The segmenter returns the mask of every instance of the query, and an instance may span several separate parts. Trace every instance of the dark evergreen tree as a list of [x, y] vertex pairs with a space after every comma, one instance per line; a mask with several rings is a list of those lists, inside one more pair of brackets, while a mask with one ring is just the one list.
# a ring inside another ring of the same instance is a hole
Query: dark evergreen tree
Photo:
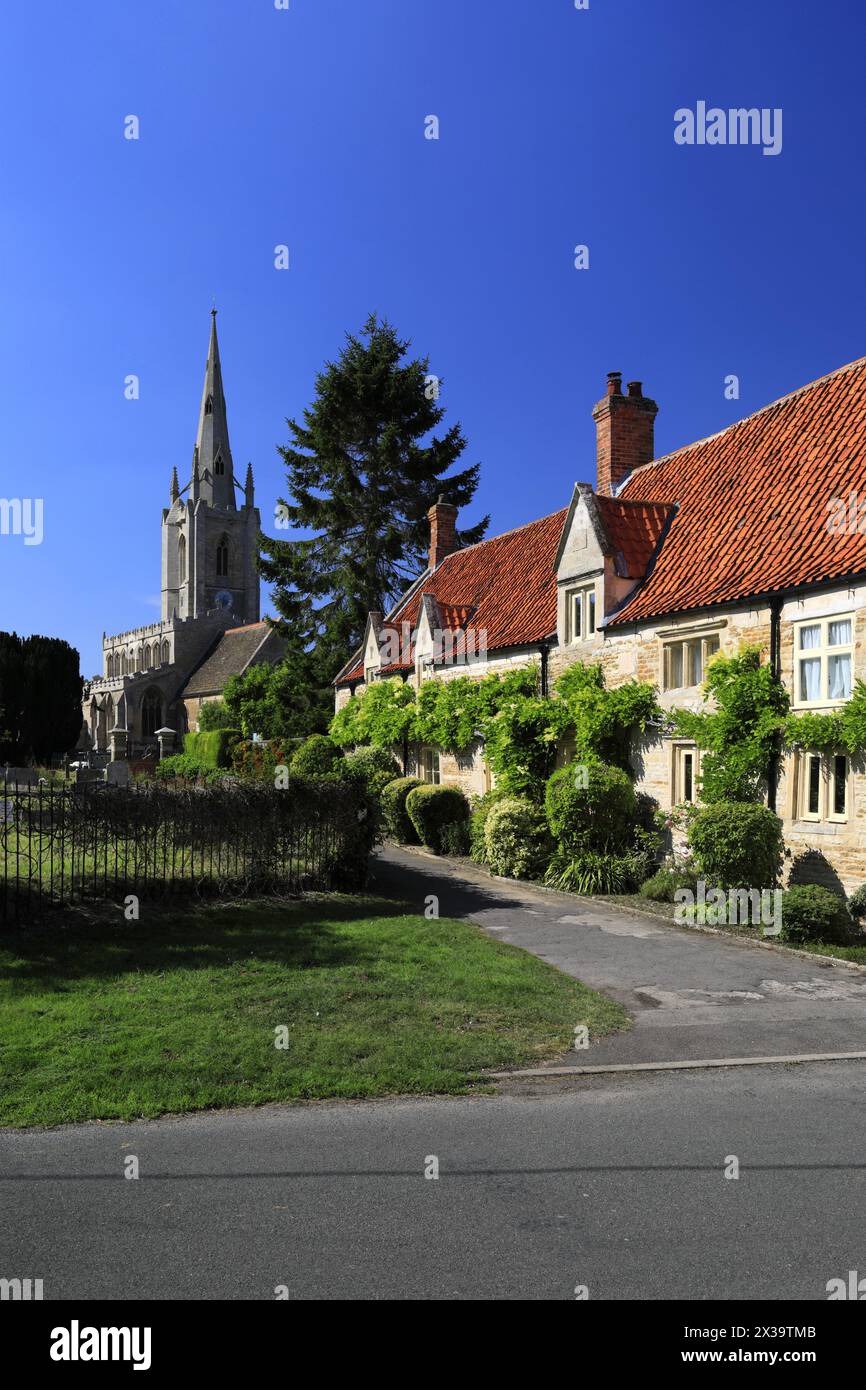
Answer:
[[[372, 315], [358, 337], [350, 334], [337, 362], [328, 363], [316, 380], [316, 400], [304, 412], [304, 424], [288, 420], [292, 442], [278, 449], [287, 466], [288, 500], [282, 501], [278, 525], [308, 533], [296, 539], [261, 538], [260, 571], [275, 588], [275, 604], [296, 660], [309, 660], [309, 682], [329, 699], [329, 682], [361, 641], [368, 611], [386, 611], [425, 565], [429, 542], [428, 510], [440, 497], [461, 509], [471, 501], [478, 484], [479, 465], [449, 474], [467, 445], [459, 424], [452, 424], [440, 437], [433, 433], [445, 415], [438, 399], [440, 382], [431, 377], [427, 358], [407, 358], [409, 346], [388, 323]], [[471, 544], [483, 538], [488, 518], [457, 534], [461, 544]]]
[[66, 752], [74, 746], [81, 729], [82, 681], [79, 672], [79, 653], [63, 640], [35, 635], [24, 639], [13, 633], [0, 633], [0, 762], [23, 762], [28, 759], [45, 760], [53, 754]]

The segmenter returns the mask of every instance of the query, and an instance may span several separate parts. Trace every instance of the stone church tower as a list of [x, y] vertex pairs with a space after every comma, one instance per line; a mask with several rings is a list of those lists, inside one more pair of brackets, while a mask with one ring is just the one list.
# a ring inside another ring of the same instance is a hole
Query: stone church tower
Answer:
[[267, 621], [260, 621], [259, 578], [255, 565], [261, 516], [254, 504], [252, 468], [248, 466], [243, 489], [235, 481], [216, 328], [214, 309], [190, 479], [181, 490], [175, 468], [171, 473], [170, 506], [162, 511], [161, 620], [103, 637], [103, 670], [85, 684], [80, 748], [117, 758], [153, 755], [161, 734], [164, 748], [195, 727], [202, 703], [220, 697], [227, 679], [254, 664], [279, 662], [286, 646]]
[[[162, 620], [199, 618], [220, 609], [232, 614], [239, 623], [259, 621], [259, 581], [255, 566], [256, 543], [261, 520], [254, 503], [252, 468], [248, 465], [243, 490], [236, 482], [230, 445], [216, 325], [216, 310], [212, 311], [210, 340], [190, 480], [183, 489], [179, 489], [176, 470], [172, 474], [170, 490], [171, 507], [162, 513]], [[235, 492], [241, 493], [240, 507]]]

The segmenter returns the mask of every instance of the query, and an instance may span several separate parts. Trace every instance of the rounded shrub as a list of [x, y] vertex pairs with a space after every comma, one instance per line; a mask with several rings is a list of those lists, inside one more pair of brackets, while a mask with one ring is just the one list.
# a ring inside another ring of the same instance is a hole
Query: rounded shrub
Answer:
[[290, 774], [298, 776], [317, 777], [334, 775], [343, 757], [341, 750], [324, 734], [313, 734], [307, 738], [294, 754], [289, 765]]
[[699, 809], [691, 820], [688, 831], [688, 842], [694, 856], [699, 875], [713, 885], [726, 889], [771, 888], [777, 883], [781, 870], [784, 845], [781, 819], [767, 807], [751, 802], [719, 802]]
[[553, 847], [544, 812], [535, 804], [525, 798], [500, 798], [490, 808], [485, 821], [485, 860], [494, 874], [520, 879], [540, 878], [548, 865]]
[[425, 783], [412, 790], [406, 798], [406, 810], [422, 844], [439, 854], [447, 853], [459, 834], [447, 829], [453, 826], [462, 826], [465, 834], [468, 830], [469, 804], [460, 789], [433, 785]]
[[406, 809], [406, 800], [410, 792], [422, 784], [419, 779], [411, 777], [398, 777], [385, 784], [381, 794], [381, 804], [386, 828], [389, 834], [399, 842], [413, 844], [418, 843], [418, 836]]
[[844, 944], [851, 939], [853, 924], [847, 906], [840, 896], [824, 886], [813, 884], [791, 886], [782, 896], [782, 920], [781, 939], [792, 943], [823, 942], [834, 944]]
[[485, 834], [486, 822], [494, 806], [507, 797], [507, 793], [502, 787], [497, 787], [472, 800], [469, 827], [469, 853], [475, 862], [482, 865], [487, 864]]
[[346, 755], [342, 771], [345, 775], [362, 780], [371, 795], [378, 800], [387, 785], [401, 776], [401, 769], [396, 759], [389, 749], [379, 746], [364, 746], [356, 749]]
[[557, 770], [548, 780], [545, 796], [545, 807], [548, 825], [560, 851], [570, 858], [589, 852], [616, 852], [625, 848], [632, 839], [638, 813], [638, 807], [633, 785], [627, 773], [620, 769], [599, 763], [580, 764], [572, 763]]

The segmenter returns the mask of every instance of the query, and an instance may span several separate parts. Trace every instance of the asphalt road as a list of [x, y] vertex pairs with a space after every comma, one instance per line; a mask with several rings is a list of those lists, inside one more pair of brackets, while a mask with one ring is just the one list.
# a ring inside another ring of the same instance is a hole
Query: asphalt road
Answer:
[[437, 896], [440, 916], [468, 917], [496, 938], [521, 946], [622, 1003], [634, 1017], [634, 1029], [591, 1045], [590, 1050], [567, 1054], [563, 1061], [586, 1065], [736, 1057], [789, 1055], [866, 1050], [866, 972], [843, 965], [831, 966], [743, 941], [696, 932], [603, 905], [496, 880], [476, 868], [414, 854], [388, 846], [375, 857], [375, 887], [406, 899], [420, 912], [430, 894]]
[[[268, 1299], [284, 1284], [292, 1299], [573, 1299], [576, 1285], [586, 1285], [590, 1299], [826, 1299], [827, 1280], [866, 1268], [866, 1063], [836, 1063], [544, 1082], [495, 1097], [264, 1108], [124, 1125], [108, 1124], [0, 1135], [0, 1276], [43, 1278], [45, 1299]], [[139, 1179], [123, 1178], [127, 1155], [139, 1160]], [[740, 1178], [723, 1177], [730, 1154], [739, 1159]], [[438, 1157], [440, 1178], [424, 1178], [425, 1162]]]

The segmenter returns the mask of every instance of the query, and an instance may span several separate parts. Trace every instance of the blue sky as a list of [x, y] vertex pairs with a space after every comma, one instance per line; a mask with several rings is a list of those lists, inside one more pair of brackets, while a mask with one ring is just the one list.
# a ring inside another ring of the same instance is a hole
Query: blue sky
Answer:
[[[63, 636], [81, 650], [84, 675], [99, 669], [101, 635], [157, 618], [161, 517], [173, 465], [188, 477], [213, 297], [216, 301], [236, 471], [252, 460], [265, 530], [283, 480], [275, 446], [311, 397], [314, 374], [373, 309], [391, 319], [442, 376], [448, 419], [460, 418], [482, 475], [473, 516], [489, 511], [498, 532], [565, 505], [574, 480], [594, 480], [593, 406], [613, 368], [658, 400], [657, 453], [705, 435], [865, 352], [862, 70], [866, 9], [858, 0], [726, 0], [595, 0], [582, 12], [569, 0], [296, 0], [283, 12], [270, 0], [45, 1], [5, 9], [0, 67], [0, 497], [44, 498], [43, 544], [0, 535], [0, 628]], [[675, 145], [674, 110], [698, 103], [783, 109], [783, 151], [774, 158], [755, 148]], [[275, 244], [290, 246], [290, 270], [274, 270]], [[590, 269], [574, 270], [574, 245], [589, 245]], [[140, 140], [122, 138], [126, 115], [140, 117]], [[725, 400], [725, 376], [740, 377], [740, 400]], [[139, 401], [123, 398], [128, 373], [141, 380]], [[440, 118], [440, 140], [424, 139], [425, 116]]]

